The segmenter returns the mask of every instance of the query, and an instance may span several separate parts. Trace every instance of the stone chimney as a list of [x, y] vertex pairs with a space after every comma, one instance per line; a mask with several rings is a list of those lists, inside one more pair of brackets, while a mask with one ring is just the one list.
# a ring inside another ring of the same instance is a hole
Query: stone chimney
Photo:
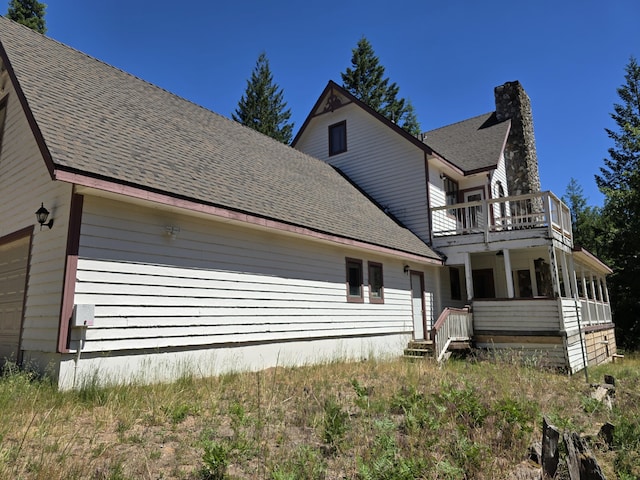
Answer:
[[494, 88], [497, 121], [503, 121], [511, 118], [511, 128], [505, 149], [505, 163], [509, 195], [516, 195], [540, 192], [541, 188], [533, 127], [533, 121], [530, 100], [519, 81], [513, 81]]

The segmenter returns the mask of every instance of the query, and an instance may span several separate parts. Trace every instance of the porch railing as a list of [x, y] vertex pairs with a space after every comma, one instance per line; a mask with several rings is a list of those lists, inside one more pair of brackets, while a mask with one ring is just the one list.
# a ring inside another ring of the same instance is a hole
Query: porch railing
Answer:
[[606, 323], [612, 323], [612, 316], [610, 304], [605, 302], [590, 299], [580, 298], [581, 310], [581, 317], [584, 325], [588, 326]]
[[497, 198], [435, 207], [431, 208], [433, 234], [437, 237], [451, 235], [497, 232], [530, 228], [548, 228], [551, 236], [555, 232], [571, 240], [572, 230], [570, 209], [550, 191], [531, 194]]
[[447, 307], [443, 311], [436, 322], [432, 330], [431, 337], [434, 343], [434, 352], [439, 363], [453, 341], [467, 341], [471, 339], [473, 335], [473, 318], [469, 306], [461, 309]]

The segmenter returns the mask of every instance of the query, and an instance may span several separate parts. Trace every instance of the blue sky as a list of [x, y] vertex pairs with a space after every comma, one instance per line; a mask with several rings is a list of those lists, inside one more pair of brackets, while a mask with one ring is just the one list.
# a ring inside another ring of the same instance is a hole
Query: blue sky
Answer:
[[624, 68], [631, 56], [640, 57], [640, 0], [539, 0], [532, 2], [494, 0], [402, 1], [391, 2], [378, 0], [333, 2], [303, 1], [215, 1], [47, 0], [46, 35], [228, 117], [235, 109], [260, 52], [266, 51], [276, 83], [283, 89], [297, 131], [329, 79], [341, 83], [340, 73], [350, 66], [351, 51], [363, 35], [368, 38], [391, 80], [400, 86], [400, 95], [412, 100], [423, 130], [429, 130], [494, 110], [493, 88], [507, 81], [519, 80], [531, 97], [542, 187], [562, 196], [571, 177], [578, 179], [591, 206], [603, 203], [593, 179], [612, 145], [603, 128], [615, 128], [609, 116], [619, 99], [615, 89], [624, 83]]

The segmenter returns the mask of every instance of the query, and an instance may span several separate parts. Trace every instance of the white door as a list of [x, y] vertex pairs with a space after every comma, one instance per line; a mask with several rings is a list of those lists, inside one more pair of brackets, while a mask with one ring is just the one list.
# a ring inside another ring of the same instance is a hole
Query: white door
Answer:
[[411, 281], [412, 297], [413, 320], [414, 336], [414, 340], [421, 340], [425, 339], [425, 317], [424, 288], [424, 280], [422, 272], [411, 272], [410, 277]]
[[18, 359], [23, 311], [23, 306], [26, 281], [29, 247], [29, 236], [0, 246], [0, 364], [6, 359], [15, 361]]

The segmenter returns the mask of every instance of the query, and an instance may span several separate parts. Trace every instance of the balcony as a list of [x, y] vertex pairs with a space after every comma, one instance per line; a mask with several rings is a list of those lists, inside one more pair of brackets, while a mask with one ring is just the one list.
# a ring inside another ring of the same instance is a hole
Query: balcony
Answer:
[[436, 207], [431, 207], [432, 230], [435, 244], [437, 238], [461, 235], [479, 235], [483, 237], [480, 241], [489, 242], [491, 234], [499, 234], [502, 238], [506, 234], [534, 229], [543, 231], [548, 234], [548, 238], [555, 238], [567, 244], [572, 246], [572, 230], [570, 210], [560, 199], [550, 192], [539, 192], [539, 193], [489, 199]]

